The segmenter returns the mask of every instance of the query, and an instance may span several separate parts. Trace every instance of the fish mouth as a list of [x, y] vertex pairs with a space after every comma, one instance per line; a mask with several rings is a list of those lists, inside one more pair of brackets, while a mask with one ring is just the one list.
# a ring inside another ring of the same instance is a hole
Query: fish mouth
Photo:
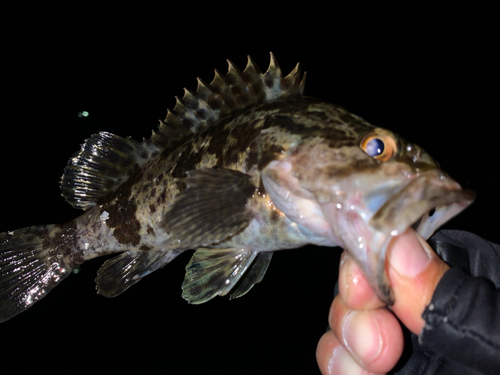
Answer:
[[367, 224], [369, 235], [366, 239], [369, 246], [368, 254], [364, 254], [361, 267], [379, 298], [388, 305], [392, 305], [395, 301], [386, 272], [385, 265], [385, 257], [387, 248], [393, 237], [403, 233], [412, 226], [424, 239], [428, 239], [438, 228], [467, 207], [474, 201], [475, 195], [472, 191], [462, 188], [459, 184], [439, 170], [432, 170], [421, 174], [407, 183], [386, 187], [380, 194], [368, 194], [366, 200], [367, 207], [371, 206], [376, 208], [375, 212]]
[[407, 228], [412, 227], [425, 239], [429, 238], [439, 227], [466, 208], [474, 201], [475, 193], [469, 190], [461, 188], [459, 184], [439, 171], [429, 171], [429, 172], [413, 180], [402, 189], [398, 189], [378, 210], [369, 221], [369, 225], [378, 231], [387, 233], [388, 232], [393, 236], [403, 233]]

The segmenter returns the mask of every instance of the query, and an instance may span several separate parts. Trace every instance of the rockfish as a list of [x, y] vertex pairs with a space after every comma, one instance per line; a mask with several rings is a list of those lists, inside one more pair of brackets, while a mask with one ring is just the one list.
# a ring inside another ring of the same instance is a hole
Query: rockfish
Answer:
[[187, 266], [181, 294], [189, 303], [199, 304], [218, 296], [240, 297], [261, 281], [276, 250], [297, 248], [309, 244], [345, 248], [357, 262], [381, 300], [388, 304], [394, 303], [384, 266], [386, 249], [391, 239], [412, 226], [425, 238], [472, 202], [475, 196], [444, 173], [424, 150], [388, 130], [374, 126], [337, 105], [303, 95], [305, 79], [298, 66], [284, 78], [273, 54], [267, 72], [262, 73], [250, 57], [243, 72], [230, 62], [226, 76], [215, 70], [215, 77], [209, 85], [199, 78], [196, 93], [187, 89], [150, 138], [141, 142], [104, 132], [91, 136], [68, 162], [61, 180], [62, 195], [73, 207], [85, 210], [82, 215], [67, 223], [36, 226], [0, 233], [0, 321], [6, 321], [41, 299], [79, 264], [96, 257], [120, 252], [101, 266], [96, 279], [98, 293], [108, 297], [115, 297], [186, 250], [196, 250]]

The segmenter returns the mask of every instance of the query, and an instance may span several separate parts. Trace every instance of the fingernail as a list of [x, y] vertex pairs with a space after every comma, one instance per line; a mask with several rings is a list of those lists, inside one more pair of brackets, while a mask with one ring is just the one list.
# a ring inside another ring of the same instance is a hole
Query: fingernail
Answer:
[[381, 351], [382, 347], [382, 340], [378, 322], [375, 316], [370, 311], [350, 311], [345, 317], [342, 326], [342, 333], [344, 344], [353, 357], [361, 364], [368, 364], [377, 358]]
[[360, 367], [343, 346], [340, 345], [333, 351], [332, 356], [328, 364], [328, 373], [332, 375], [349, 375], [366, 374], [366, 371]]
[[432, 258], [430, 251], [426, 242], [414, 231], [407, 231], [399, 237], [396, 237], [393, 241], [389, 257], [389, 263], [400, 275], [413, 277], [421, 273], [429, 264]]
[[350, 257], [347, 251], [343, 251], [342, 255], [341, 253], [340, 265], [339, 263], [339, 268], [342, 267], [342, 266]]

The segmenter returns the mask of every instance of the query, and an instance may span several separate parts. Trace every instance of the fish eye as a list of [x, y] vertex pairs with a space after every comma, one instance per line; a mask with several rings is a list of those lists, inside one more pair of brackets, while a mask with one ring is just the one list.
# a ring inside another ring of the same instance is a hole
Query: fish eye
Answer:
[[387, 161], [391, 159], [396, 152], [397, 148], [395, 139], [391, 134], [383, 130], [377, 129], [365, 135], [360, 141], [359, 146], [365, 153], [377, 160], [383, 161]]

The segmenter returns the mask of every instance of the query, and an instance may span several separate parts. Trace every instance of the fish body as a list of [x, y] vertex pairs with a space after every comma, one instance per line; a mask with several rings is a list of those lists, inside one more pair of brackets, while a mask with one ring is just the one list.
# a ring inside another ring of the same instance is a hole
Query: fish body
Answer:
[[164, 266], [182, 252], [191, 249], [196, 250], [187, 266], [182, 295], [190, 303], [203, 303], [218, 295], [242, 296], [263, 278], [274, 251], [301, 247], [307, 244], [345, 248], [356, 260], [379, 297], [389, 305], [394, 302], [384, 268], [385, 251], [391, 239], [413, 225], [426, 239], [442, 224], [472, 202], [475, 194], [464, 189], [442, 171], [425, 151], [388, 130], [375, 127], [339, 106], [303, 95], [305, 76], [301, 78], [298, 66], [284, 78], [272, 54], [270, 66], [264, 75], [250, 58], [244, 72], [229, 63], [229, 72], [224, 76], [217, 72], [209, 85], [199, 79], [196, 93], [187, 90], [150, 139], [141, 142], [104, 132], [91, 136], [69, 161], [61, 181], [62, 194], [69, 203], [86, 212], [69, 223], [29, 227], [0, 234], [0, 321], [5, 321], [26, 309], [44, 296], [79, 264], [96, 257], [119, 252], [100, 267], [96, 280], [98, 293], [108, 297], [117, 296], [150, 273]]

